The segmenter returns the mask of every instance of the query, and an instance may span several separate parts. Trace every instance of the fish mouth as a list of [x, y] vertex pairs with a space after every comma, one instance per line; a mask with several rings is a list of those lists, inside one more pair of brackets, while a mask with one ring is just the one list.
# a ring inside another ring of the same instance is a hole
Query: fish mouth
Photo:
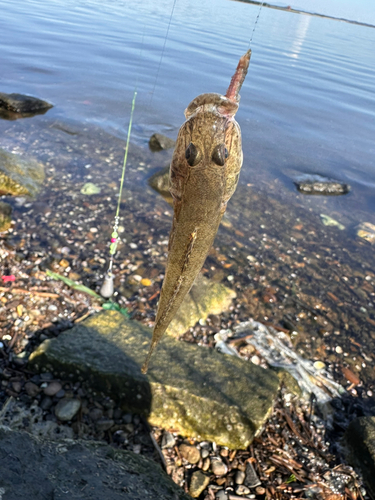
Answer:
[[235, 115], [237, 111], [239, 106], [238, 102], [234, 102], [227, 97], [217, 93], [205, 93], [207, 94], [202, 94], [195, 98], [188, 106], [185, 110], [185, 116], [187, 120], [190, 117], [200, 109], [205, 108], [205, 110], [222, 115], [231, 117]]

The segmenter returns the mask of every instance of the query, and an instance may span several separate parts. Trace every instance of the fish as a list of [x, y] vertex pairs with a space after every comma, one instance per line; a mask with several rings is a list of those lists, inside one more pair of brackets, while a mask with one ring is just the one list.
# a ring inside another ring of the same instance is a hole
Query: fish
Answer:
[[176, 313], [202, 267], [213, 242], [228, 202], [236, 189], [243, 160], [241, 133], [240, 127], [234, 118], [239, 106], [240, 97], [239, 92], [245, 79], [250, 62], [251, 50], [249, 49], [240, 59], [225, 96], [218, 93], [204, 93], [195, 98], [185, 110], [185, 121], [179, 131], [170, 167], [169, 185], [173, 201], [174, 212], [168, 247], [168, 256], [165, 275], [160, 295], [150, 348], [142, 368], [142, 373], [147, 373], [150, 359], [152, 354]]

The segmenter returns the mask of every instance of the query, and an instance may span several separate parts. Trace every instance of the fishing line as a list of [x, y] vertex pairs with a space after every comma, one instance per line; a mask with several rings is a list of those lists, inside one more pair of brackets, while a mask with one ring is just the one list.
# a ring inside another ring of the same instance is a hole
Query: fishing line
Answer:
[[158, 66], [154, 84], [151, 94], [150, 106], [152, 103], [153, 97], [155, 90], [163, 58], [170, 28], [175, 8], [177, 0], [174, 0], [171, 13], [169, 20], [162, 50], [161, 55]]
[[[107, 271], [104, 277], [103, 283], [100, 290], [100, 295], [104, 298], [110, 298], [114, 292], [114, 281], [113, 268], [114, 256], [117, 250], [117, 247], [120, 240], [118, 232], [120, 217], [120, 209], [124, 182], [129, 148], [136, 99], [139, 75], [138, 73], [133, 96], [125, 150], [117, 204], [116, 212], [112, 229], [111, 238], [111, 242], [109, 248], [110, 257]], [[153, 89], [151, 95], [151, 104], [161, 66], [174, 11], [177, 0], [174, 0], [171, 13], [169, 20], [159, 63]], [[144, 39], [146, 23], [144, 23], [140, 54], [140, 58], [142, 58], [142, 51], [144, 43]]]
[[253, 29], [249, 43], [248, 49], [249, 47], [250, 49], [253, 38], [254, 33], [259, 19], [262, 8], [264, 4], [264, 0], [263, 0], [261, 4], [255, 21]]

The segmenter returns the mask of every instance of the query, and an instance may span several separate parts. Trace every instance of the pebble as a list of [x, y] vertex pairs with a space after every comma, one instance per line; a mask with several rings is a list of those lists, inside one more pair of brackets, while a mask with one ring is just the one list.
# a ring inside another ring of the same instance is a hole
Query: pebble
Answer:
[[66, 390], [62, 389], [56, 393], [55, 396], [55, 397], [60, 399], [65, 396], [65, 391]]
[[203, 491], [208, 485], [210, 481], [210, 477], [202, 472], [198, 470], [193, 473], [191, 479], [189, 490], [189, 494], [194, 498], [198, 498]]
[[258, 486], [255, 491], [256, 491], [256, 494], [259, 495], [264, 495], [266, 491], [264, 487]]
[[343, 348], [342, 350], [341, 346], [336, 346], [335, 351], [337, 352], [335, 353], [342, 354], [343, 352]]
[[245, 472], [238, 470], [237, 471], [234, 479], [236, 484], [238, 485], [242, 485], [245, 479]]
[[133, 447], [133, 452], [136, 454], [140, 454], [141, 452], [141, 444], [134, 444]]
[[108, 430], [116, 423], [113, 421], [115, 420], [102, 418], [96, 422], [96, 428], [98, 431], [99, 432], [104, 432]]
[[18, 393], [21, 391], [22, 387], [22, 383], [18, 381], [14, 381], [13, 383], [12, 381], [12, 387], [15, 392]]
[[58, 419], [62, 421], [69, 421], [73, 419], [73, 418], [78, 412], [81, 406], [81, 402], [79, 400], [71, 398], [62, 398], [57, 404], [55, 408], [55, 414]]
[[255, 355], [251, 357], [251, 362], [256, 365], [260, 365], [260, 358], [256, 355]]
[[217, 476], [222, 476], [227, 473], [227, 466], [220, 460], [213, 460], [211, 463], [211, 467], [212, 473], [216, 475]]
[[149, 279], [145, 278], [141, 280], [141, 283], [142, 285], [147, 287], [152, 285], [152, 281]]
[[48, 396], [47, 396], [43, 398], [39, 406], [44, 411], [46, 411], [50, 409], [53, 404], [52, 398]]
[[138, 248], [138, 245], [132, 242], [130, 243], [129, 244], [129, 245], [131, 249], [135, 249]]
[[207, 449], [201, 449], [201, 455], [202, 459], [204, 459], [208, 457], [209, 455], [209, 450]]
[[324, 364], [322, 361], [315, 361], [313, 365], [316, 370], [322, 370], [326, 368], [325, 362]]
[[52, 304], [48, 306], [48, 310], [51, 311], [56, 311], [58, 309], [56, 305]]
[[91, 420], [96, 421], [102, 418], [103, 416], [103, 410], [98, 408], [92, 408], [89, 413], [89, 418], [90, 416]]
[[172, 448], [175, 446], [176, 442], [174, 435], [167, 431], [164, 431], [162, 438], [161, 444], [161, 448], [163, 449], [168, 448]]
[[227, 500], [228, 497], [224, 490], [220, 490], [218, 491], [217, 491], [215, 496], [216, 500]]
[[199, 462], [200, 458], [200, 451], [194, 446], [189, 445], [185, 444], [181, 444], [179, 447], [179, 451], [182, 457], [186, 460], [191, 464], [195, 464]]
[[32, 382], [28, 381], [25, 385], [25, 388], [27, 395], [33, 398], [40, 392], [40, 390], [39, 386]]
[[202, 469], [203, 471], [207, 471], [210, 467], [211, 462], [209, 458], [207, 457], [203, 460]]
[[255, 488], [255, 487], [260, 485], [261, 483], [253, 466], [250, 461], [246, 463], [246, 468], [245, 485], [249, 487], [250, 488]]
[[237, 495], [246, 495], [250, 493], [250, 489], [246, 486], [241, 484], [237, 486], [236, 490], [235, 490]]
[[59, 382], [55, 381], [54, 381], [49, 384], [43, 390], [44, 394], [48, 396], [53, 396], [57, 394], [62, 388], [62, 386]]

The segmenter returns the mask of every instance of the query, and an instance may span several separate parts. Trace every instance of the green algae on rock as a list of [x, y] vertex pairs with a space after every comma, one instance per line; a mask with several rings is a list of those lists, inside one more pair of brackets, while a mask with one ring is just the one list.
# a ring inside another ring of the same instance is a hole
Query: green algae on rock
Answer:
[[8, 230], [9, 229], [11, 225], [11, 221], [12, 207], [7, 203], [0, 201], [0, 232], [4, 232]]
[[105, 500], [189, 500], [189, 496], [164, 473], [158, 464], [142, 456], [129, 451], [116, 449], [106, 444], [92, 441], [74, 440], [51, 441], [38, 439], [25, 432], [13, 431], [3, 426], [0, 430], [0, 445], [1, 453], [0, 468], [1, 486], [0, 490], [8, 500], [25, 500], [30, 498], [34, 500], [72, 498], [87, 500], [94, 498]]
[[188, 293], [167, 330], [166, 333], [177, 338], [193, 326], [200, 320], [205, 320], [211, 314], [220, 314], [224, 311], [228, 310], [233, 299], [236, 298], [236, 293], [224, 285], [216, 283], [199, 274], [189, 293]]
[[44, 166], [40, 163], [30, 159], [25, 159], [19, 156], [0, 149], [0, 194], [19, 196], [29, 195], [30, 196], [35, 196], [40, 189], [45, 177], [44, 170]]
[[147, 416], [152, 425], [177, 429], [183, 435], [210, 440], [233, 449], [245, 449], [260, 430], [271, 412], [279, 384], [278, 378], [274, 373], [237, 358], [220, 354], [210, 349], [178, 341], [168, 336], [163, 339], [147, 376], [141, 373], [141, 368], [151, 337], [151, 330], [137, 322], [129, 320], [116, 311], [105, 311], [78, 324], [55, 339], [44, 341], [30, 357], [29, 365], [35, 370], [47, 370], [64, 377], [68, 376], [83, 382], [96, 392], [101, 392], [117, 401], [125, 411], [137, 412]]

